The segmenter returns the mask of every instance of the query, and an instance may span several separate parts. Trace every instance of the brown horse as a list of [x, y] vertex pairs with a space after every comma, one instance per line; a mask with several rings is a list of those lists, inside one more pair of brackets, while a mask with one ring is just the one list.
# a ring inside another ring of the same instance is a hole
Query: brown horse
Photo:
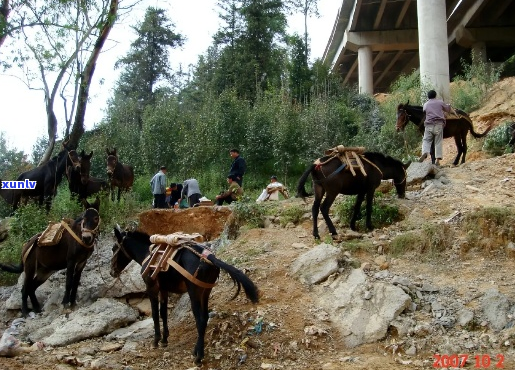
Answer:
[[134, 174], [132, 166], [120, 163], [118, 157], [116, 147], [111, 151], [106, 147], [107, 159], [107, 172], [109, 179], [109, 185], [111, 193], [111, 198], [113, 202], [115, 198], [114, 189], [116, 186], [118, 190], [117, 200], [120, 201], [121, 191], [129, 191], [133, 185], [134, 179]]
[[[471, 118], [463, 111], [456, 109], [456, 111], [462, 117], [458, 119], [447, 119], [446, 125], [444, 126], [443, 135], [444, 138], [453, 137], [457, 148], [457, 155], [452, 165], [458, 165], [461, 156], [461, 163], [464, 163], [467, 151], [467, 134], [470, 131], [474, 138], [479, 138], [484, 137], [492, 128], [492, 124], [482, 133], [475, 133]], [[423, 107], [409, 105], [409, 101], [405, 104], [399, 104], [397, 108], [397, 118], [396, 127], [397, 131], [404, 131], [407, 124], [410, 121], [416, 125], [421, 133], [424, 133], [424, 120], [425, 114], [423, 111]], [[432, 163], [435, 163], [434, 144], [434, 140], [431, 147], [431, 153]]]
[[[205, 245], [193, 242], [188, 242], [187, 247], [179, 249], [173, 260], [178, 267], [171, 267], [158, 273], [156, 280], [147, 274], [144, 279], [151, 304], [152, 314], [154, 325], [154, 335], [153, 348], [157, 347], [159, 342], [165, 347], [168, 342], [168, 310], [167, 305], [169, 292], [182, 294], [187, 292], [190, 298], [192, 310], [195, 318], [197, 330], [197, 340], [193, 352], [196, 365], [200, 364], [204, 356], [204, 340], [208, 319], [209, 307], [208, 303], [211, 291], [217, 280], [221, 269], [227, 272], [237, 287], [237, 290], [233, 298], [239, 293], [242, 285], [248, 299], [257, 304], [259, 297], [258, 290], [254, 283], [240, 270], [218, 259]], [[142, 266], [142, 272], [150, 262], [149, 257], [151, 244], [149, 235], [139, 232], [128, 232], [115, 228], [116, 243], [113, 249], [113, 255], [111, 261], [111, 273], [112, 277], [118, 277], [128, 264], [133, 260]], [[163, 332], [161, 336], [159, 315], [163, 323]]]
[[32, 307], [35, 312], [41, 312], [41, 307], [34, 292], [42, 284], [56, 271], [66, 269], [66, 283], [65, 292], [62, 302], [63, 306], [74, 306], [76, 302], [76, 295], [82, 272], [94, 249], [94, 243], [99, 232], [100, 219], [98, 210], [100, 202], [98, 197], [93, 205], [89, 204], [86, 200], [84, 204], [86, 210], [81, 216], [71, 223], [67, 223], [60, 240], [56, 245], [39, 246], [39, 238], [43, 233], [36, 234], [23, 246], [21, 262], [19, 265], [0, 264], [0, 269], [13, 273], [26, 273], [22, 289], [22, 313], [25, 317], [29, 312], [27, 300], [30, 296]]
[[[383, 177], [382, 171], [373, 163], [365, 158], [362, 158], [363, 167], [367, 176], [365, 176], [357, 169], [355, 177], [337, 157], [326, 156], [319, 159], [320, 164], [313, 164], [304, 172], [299, 181], [297, 188], [297, 196], [304, 198], [309, 195], [305, 190], [304, 186], [309, 175], [312, 175], [315, 199], [312, 207], [313, 229], [313, 235], [316, 240], [320, 238], [317, 224], [319, 211], [321, 212], [333, 239], [337, 239], [337, 234], [336, 229], [329, 216], [329, 210], [337, 195], [341, 193], [347, 195], [357, 195], [350, 224], [351, 230], [356, 230], [356, 222], [360, 215], [361, 205], [366, 196], [366, 226], [369, 230], [373, 229], [371, 218], [372, 212], [373, 201], [375, 190], [380, 184]], [[401, 171], [403, 174], [402, 163], [398, 161]], [[325, 200], [321, 202], [325, 194]]]

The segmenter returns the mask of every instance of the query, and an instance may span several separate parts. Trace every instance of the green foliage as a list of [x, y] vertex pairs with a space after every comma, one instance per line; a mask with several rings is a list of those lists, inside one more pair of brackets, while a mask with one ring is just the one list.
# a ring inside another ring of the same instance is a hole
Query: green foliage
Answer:
[[506, 122], [498, 126], [491, 130], [484, 140], [483, 149], [490, 154], [496, 156], [512, 152], [512, 148], [508, 144], [511, 138], [511, 130], [510, 128], [511, 122]]
[[502, 66], [502, 71], [500, 77], [502, 78], [511, 77], [515, 76], [515, 55], [513, 55], [505, 61]]
[[264, 222], [265, 208], [261, 205], [252, 200], [245, 201], [240, 201], [231, 203], [234, 219], [236, 224], [240, 226], [245, 225], [249, 228], [261, 228], [264, 226]]
[[[401, 220], [401, 215], [397, 206], [391, 204], [391, 202], [384, 198], [383, 193], [376, 192], [372, 209], [372, 223], [376, 228], [385, 227], [397, 221]], [[333, 204], [334, 211], [336, 216], [343, 225], [349, 226], [349, 222], [352, 217], [356, 196], [345, 196], [343, 201], [334, 205]], [[361, 208], [361, 212], [362, 218], [360, 218], [356, 225], [361, 231], [366, 229], [365, 221], [366, 208], [366, 201], [363, 201]]]
[[280, 218], [280, 223], [283, 227], [289, 223], [294, 223], [292, 224], [297, 225], [300, 221], [302, 217], [306, 212], [306, 211], [303, 207], [297, 206], [286, 207], [281, 213]]
[[501, 70], [490, 63], [485, 63], [479, 60], [473, 55], [472, 62], [469, 64], [462, 60], [463, 75], [459, 75], [454, 79], [455, 83], [451, 91], [451, 99], [454, 106], [461, 109], [466, 112], [470, 112], [480, 107], [486, 97], [488, 89], [499, 80]]
[[0, 179], [5, 181], [10, 180], [12, 181], [17, 179], [19, 174], [32, 168], [32, 166], [27, 160], [27, 156], [22, 152], [24, 151], [19, 151], [15, 148], [9, 148], [4, 132], [0, 131]]

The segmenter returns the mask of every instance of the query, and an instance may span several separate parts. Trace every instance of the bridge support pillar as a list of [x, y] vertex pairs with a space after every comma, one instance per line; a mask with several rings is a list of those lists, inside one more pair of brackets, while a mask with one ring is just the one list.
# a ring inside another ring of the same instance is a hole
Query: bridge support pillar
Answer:
[[358, 50], [358, 63], [359, 85], [359, 93], [373, 95], [373, 69], [372, 50], [370, 46], [361, 46]]
[[478, 63], [480, 62], [485, 63], [487, 62], [486, 53], [486, 47], [485, 42], [474, 42], [472, 46], [472, 59], [474, 63]]
[[[420, 69], [421, 82], [424, 90], [434, 89], [443, 100], [448, 102], [450, 97], [450, 87], [449, 58], [447, 36], [446, 9], [446, 4], [445, 0], [417, 0], [417, 7]], [[427, 99], [424, 93], [423, 100]]]

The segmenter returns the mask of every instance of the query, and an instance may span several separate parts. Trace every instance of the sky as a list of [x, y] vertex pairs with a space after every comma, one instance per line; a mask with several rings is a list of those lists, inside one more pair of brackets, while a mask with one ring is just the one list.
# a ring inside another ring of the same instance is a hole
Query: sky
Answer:
[[[212, 43], [212, 37], [218, 29], [220, 24], [215, 0], [197, 0], [193, 1], [175, 0], [168, 0], [165, 6], [163, 0], [142, 0], [126, 19], [116, 24], [110, 35], [111, 43], [104, 50], [99, 58], [90, 91], [90, 102], [87, 108], [85, 122], [86, 129], [91, 129], [102, 119], [110, 94], [120, 72], [113, 67], [117, 59], [125, 55], [136, 36], [130, 27], [141, 21], [148, 6], [168, 9], [168, 16], [175, 25], [175, 30], [188, 38], [182, 48], [173, 50], [171, 54], [172, 66], [177, 67], [181, 64], [185, 70], [191, 64], [196, 64], [199, 55], [203, 54]], [[30, 153], [38, 137], [46, 136], [46, 115], [44, 107], [44, 96], [42, 91], [30, 90], [17, 78], [12, 76], [20, 71], [11, 70], [4, 73], [0, 71], [0, 131], [4, 133], [10, 150], [14, 148]], [[308, 30], [311, 41], [311, 60], [322, 57], [331, 33], [341, 0], [318, 0], [319, 17], [309, 17], [308, 22]], [[304, 17], [299, 14], [288, 18], [288, 32], [303, 34], [304, 28]], [[63, 118], [59, 118], [58, 134], [64, 130]], [[62, 110], [57, 99], [54, 109], [57, 113]], [[7, 40], [0, 51], [0, 58], [6, 51]]]

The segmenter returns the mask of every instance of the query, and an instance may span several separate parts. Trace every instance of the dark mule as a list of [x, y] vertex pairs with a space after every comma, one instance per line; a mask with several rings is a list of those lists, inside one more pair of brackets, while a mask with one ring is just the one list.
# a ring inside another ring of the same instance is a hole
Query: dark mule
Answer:
[[66, 172], [69, 184], [70, 192], [72, 196], [76, 196], [78, 201], [80, 202], [88, 197], [87, 191], [90, 178], [91, 160], [93, 153], [92, 151], [88, 156], [83, 149], [79, 156], [74, 150], [70, 150], [68, 155], [69, 159], [66, 166], [67, 168]]
[[85, 190], [85, 196], [88, 197], [103, 191], [107, 191], [109, 190], [109, 186], [108, 182], [102, 179], [94, 177], [90, 177]]
[[[358, 169], [355, 176], [347, 169], [342, 168], [342, 162], [336, 157], [332, 158], [328, 156], [319, 159], [322, 164], [318, 165], [312, 164], [304, 173], [300, 179], [297, 188], [297, 196], [304, 198], [310, 194], [306, 193], [304, 186], [310, 174], [313, 179], [313, 186], [315, 198], [312, 208], [313, 226], [313, 235], [316, 239], [320, 239], [317, 223], [319, 210], [320, 210], [331, 234], [335, 240], [338, 236], [334, 225], [329, 216], [329, 210], [336, 197], [339, 193], [347, 195], [357, 195], [350, 224], [351, 230], [356, 230], [356, 222], [360, 214], [360, 207], [366, 196], [366, 228], [373, 229], [371, 218], [373, 201], [375, 190], [380, 184], [383, 174], [376, 165], [362, 158], [363, 167], [367, 175], [366, 177]], [[322, 204], [322, 199], [325, 194], [325, 199]]]
[[383, 180], [392, 180], [399, 198], [404, 198], [406, 190], [407, 184], [407, 177], [406, 170], [407, 166], [400, 161], [390, 156], [385, 156], [384, 154], [376, 152], [364, 152], [363, 155], [365, 158], [375, 164], [379, 168], [383, 175]]
[[114, 190], [115, 187], [118, 187], [118, 193], [117, 198], [120, 202], [121, 190], [129, 191], [133, 185], [134, 179], [134, 174], [132, 166], [123, 164], [119, 162], [116, 147], [111, 152], [107, 147], [106, 151], [107, 155], [107, 172], [109, 179], [109, 183], [111, 194], [111, 198], [114, 202], [115, 197]]
[[60, 183], [66, 168], [66, 164], [68, 151], [64, 149], [55, 157], [54, 157], [46, 163], [22, 174], [18, 176], [17, 181], [23, 181], [27, 180], [32, 181], [36, 181], [36, 185], [34, 189], [23, 189], [19, 192], [16, 193], [13, 202], [13, 210], [16, 210], [22, 197], [36, 197], [40, 206], [42, 206], [44, 201], [48, 213], [50, 210], [52, 200], [55, 196], [57, 187]]
[[[474, 138], [479, 138], [484, 137], [492, 128], [492, 124], [482, 133], [475, 133], [471, 118], [463, 111], [456, 109], [456, 112], [460, 114], [462, 117], [458, 119], [447, 119], [443, 132], [443, 137], [446, 138], [452, 137], [454, 138], [457, 150], [457, 155], [452, 165], [458, 165], [461, 156], [461, 163], [464, 163], [467, 151], [467, 134], [470, 131]], [[425, 115], [421, 106], [415, 106], [409, 105], [409, 101], [405, 104], [399, 104], [397, 108], [397, 118], [396, 127], [397, 131], [404, 131], [406, 125], [410, 121], [416, 125], [421, 133], [424, 133], [424, 124], [423, 119]], [[434, 146], [434, 140], [431, 147], [431, 153], [432, 163], [435, 163]]]
[[[162, 345], [167, 346], [169, 335], [167, 313], [168, 292], [181, 294], [188, 292], [191, 303], [191, 308], [195, 318], [198, 336], [193, 352], [196, 364], [200, 364], [204, 356], [204, 340], [208, 319], [208, 302], [212, 287], [217, 280], [221, 269], [227, 272], [238, 287], [233, 299], [240, 291], [242, 285], [246, 295], [254, 303], [258, 303], [258, 289], [250, 279], [240, 270], [218, 259], [201, 244], [193, 242], [187, 244], [194, 250], [184, 248], [179, 250], [173, 259], [176, 263], [207, 286], [203, 287], [193, 283], [171, 266], [167, 271], [160, 271], [156, 280], [152, 279], [148, 273], [144, 279], [151, 304], [155, 333], [153, 344], [154, 348], [158, 347], [159, 340]], [[142, 272], [148, 263], [146, 259], [149, 254], [149, 248], [150, 244], [149, 235], [139, 232], [125, 232], [115, 227], [116, 244], [113, 248], [113, 256], [111, 260], [111, 273], [112, 277], [118, 277], [125, 267], [133, 260], [142, 266]], [[163, 335], [160, 331], [159, 314], [163, 322]]]
[[98, 198], [93, 205], [84, 202], [86, 210], [79, 218], [67, 225], [71, 228], [75, 237], [65, 228], [58, 244], [51, 246], [40, 246], [38, 240], [42, 233], [35, 235], [23, 246], [21, 264], [17, 265], [0, 264], [0, 269], [13, 273], [26, 273], [22, 289], [22, 313], [25, 317], [29, 312], [27, 298], [30, 297], [34, 312], [41, 312], [41, 307], [36, 297], [35, 291], [42, 284], [56, 271], [66, 269], [66, 283], [65, 292], [62, 302], [63, 306], [69, 305], [74, 306], [76, 302], [76, 295], [82, 272], [94, 249], [94, 243], [99, 231], [100, 218], [98, 211], [100, 202]]

